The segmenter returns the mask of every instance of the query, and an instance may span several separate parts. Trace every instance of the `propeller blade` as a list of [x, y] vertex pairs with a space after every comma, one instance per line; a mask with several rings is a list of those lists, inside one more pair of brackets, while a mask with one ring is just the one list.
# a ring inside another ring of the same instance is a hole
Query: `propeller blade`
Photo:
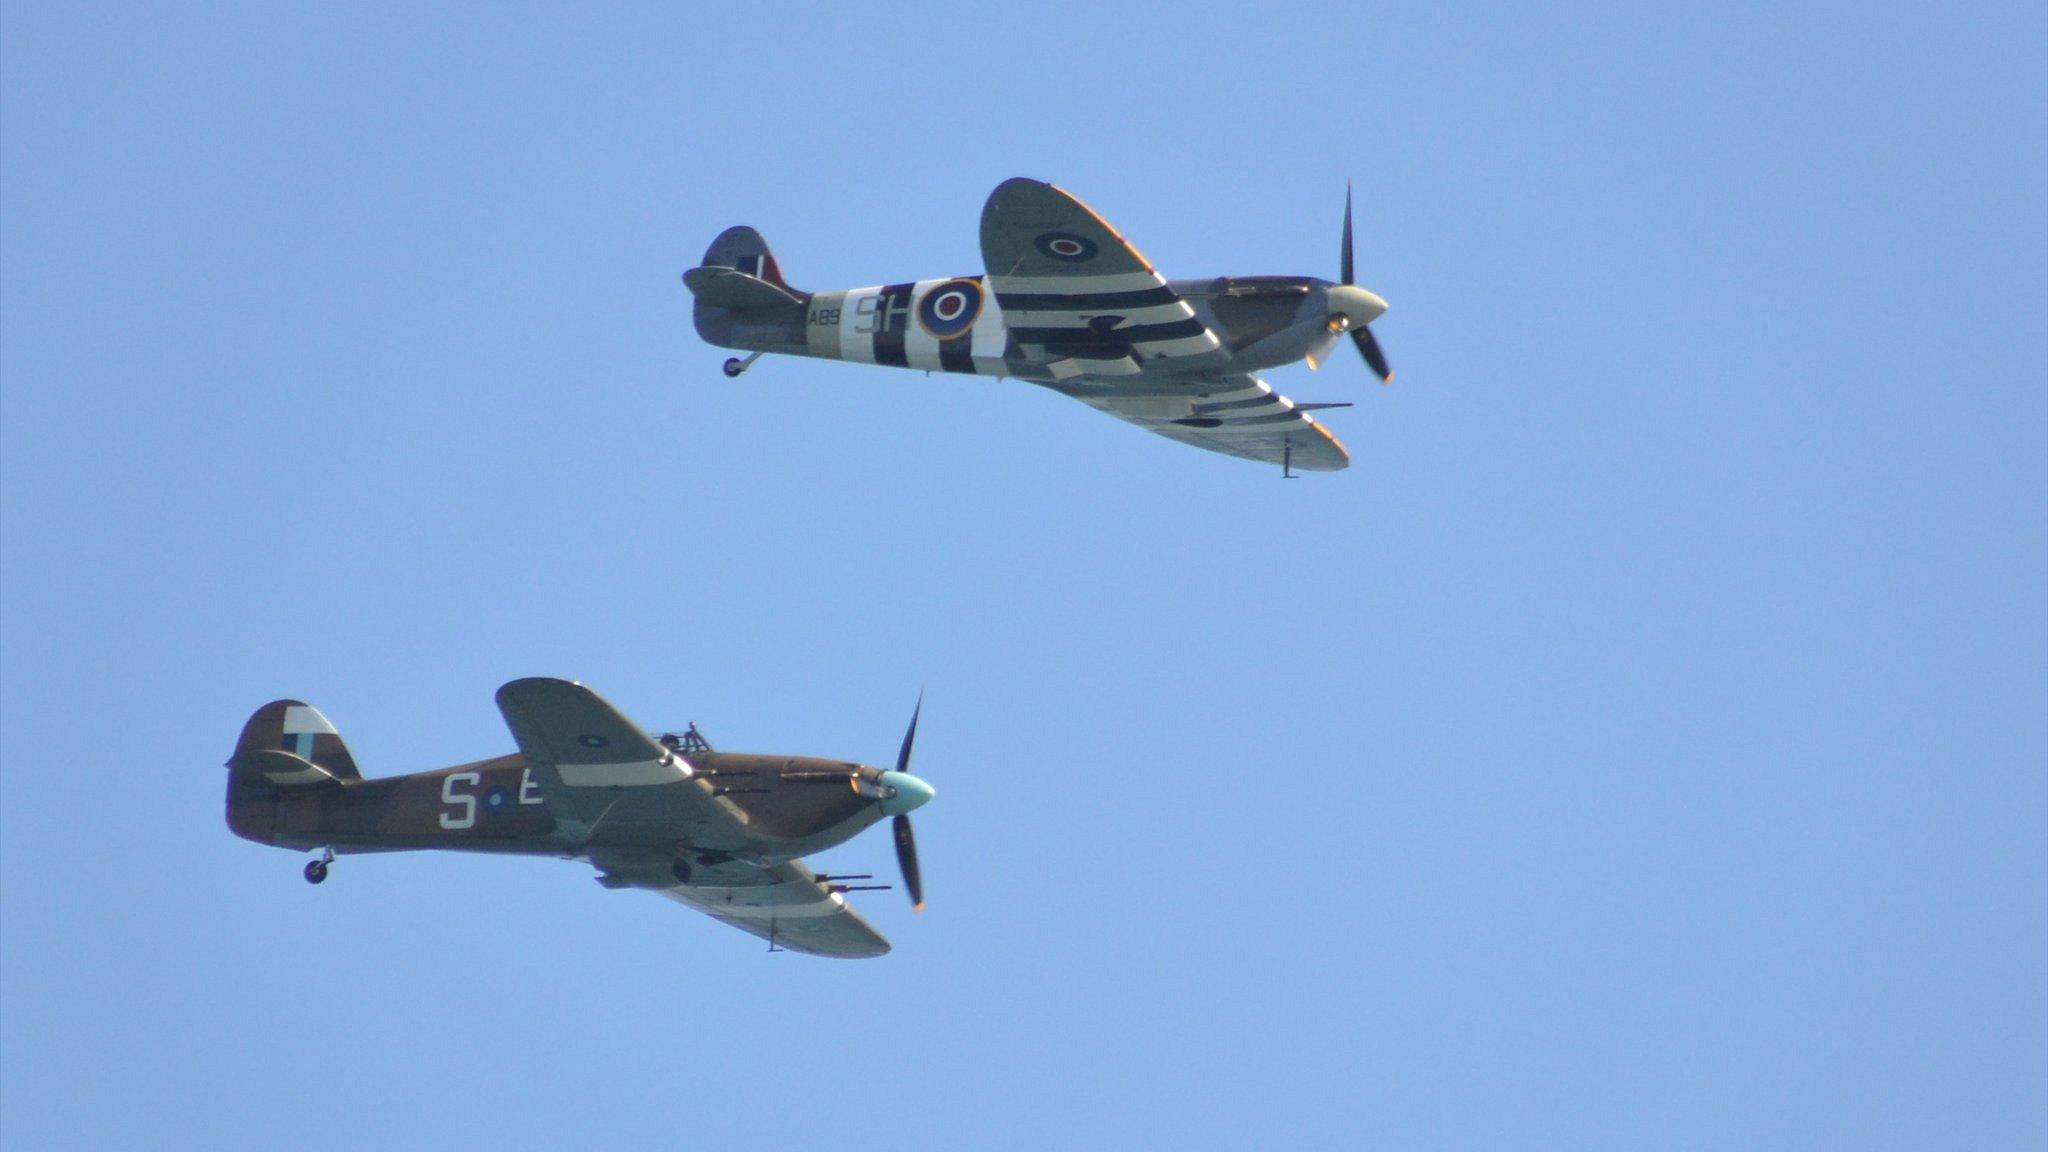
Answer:
[[907, 772], [922, 704], [922, 692], [919, 699], [899, 752], [895, 770], [900, 773]]
[[899, 864], [907, 890], [915, 910], [921, 912], [924, 907], [920, 873], [911, 824], [908, 815], [897, 815], [893, 822], [894, 841]]
[[1393, 374], [1376, 339], [1367, 325], [1352, 329], [1351, 334], [1364, 360], [1383, 383], [1391, 383]]
[[1349, 285], [1354, 283], [1353, 234], [1352, 221], [1352, 193], [1351, 184], [1347, 180], [1347, 189], [1342, 241], [1340, 283]]

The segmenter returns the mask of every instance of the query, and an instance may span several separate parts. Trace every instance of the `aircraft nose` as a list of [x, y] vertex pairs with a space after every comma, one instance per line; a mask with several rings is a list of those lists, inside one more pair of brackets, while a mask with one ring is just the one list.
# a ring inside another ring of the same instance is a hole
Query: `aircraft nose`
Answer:
[[935, 791], [928, 783], [908, 773], [885, 771], [880, 774], [878, 781], [888, 791], [879, 803], [885, 813], [891, 815], [904, 815], [922, 806], [934, 798]]
[[1332, 312], [1345, 315], [1353, 327], [1362, 327], [1377, 319], [1389, 309], [1384, 299], [1372, 292], [1354, 285], [1340, 284], [1327, 288], [1327, 302]]

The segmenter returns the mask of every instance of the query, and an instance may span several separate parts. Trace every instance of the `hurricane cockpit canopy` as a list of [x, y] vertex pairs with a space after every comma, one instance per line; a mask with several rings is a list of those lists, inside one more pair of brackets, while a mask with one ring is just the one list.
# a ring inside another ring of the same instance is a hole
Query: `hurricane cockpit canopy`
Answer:
[[663, 731], [657, 737], [658, 742], [665, 747], [685, 757], [700, 753], [710, 753], [714, 750], [692, 721], [683, 732]]

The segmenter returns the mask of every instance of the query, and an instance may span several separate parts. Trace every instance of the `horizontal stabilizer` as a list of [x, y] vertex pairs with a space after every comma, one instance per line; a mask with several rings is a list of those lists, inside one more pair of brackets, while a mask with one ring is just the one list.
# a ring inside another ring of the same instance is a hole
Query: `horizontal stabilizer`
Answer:
[[228, 765], [232, 773], [249, 777], [259, 777], [273, 787], [283, 791], [339, 785], [341, 780], [324, 769], [294, 754], [276, 749], [253, 749], [238, 752]]
[[691, 269], [684, 274], [684, 282], [700, 303], [738, 311], [780, 310], [802, 306], [804, 298], [787, 289], [766, 280], [732, 268], [708, 265]]

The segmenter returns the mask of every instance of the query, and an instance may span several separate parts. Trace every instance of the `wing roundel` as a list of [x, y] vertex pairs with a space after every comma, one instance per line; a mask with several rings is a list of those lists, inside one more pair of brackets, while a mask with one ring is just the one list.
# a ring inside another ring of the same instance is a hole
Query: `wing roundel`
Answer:
[[[708, 848], [730, 847], [742, 842], [746, 816], [728, 800], [717, 797], [693, 776], [687, 762], [663, 747], [590, 689], [569, 680], [530, 678], [509, 682], [497, 692], [497, 702], [541, 792], [573, 847], [606, 842], [633, 842], [657, 830]], [[635, 795], [631, 804], [620, 804], [621, 792], [631, 789]]]

